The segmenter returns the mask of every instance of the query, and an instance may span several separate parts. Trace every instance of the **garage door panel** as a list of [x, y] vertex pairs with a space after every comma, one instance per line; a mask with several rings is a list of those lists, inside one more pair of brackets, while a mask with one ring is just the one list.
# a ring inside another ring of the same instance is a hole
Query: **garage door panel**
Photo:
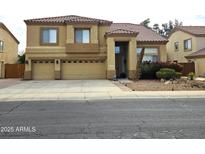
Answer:
[[32, 78], [36, 80], [53, 80], [55, 79], [54, 64], [55, 63], [33, 63], [32, 70], [33, 71], [32, 74]]
[[106, 78], [106, 74], [105, 63], [63, 63], [62, 66], [62, 71], [61, 76], [62, 74], [62, 79], [104, 79]]

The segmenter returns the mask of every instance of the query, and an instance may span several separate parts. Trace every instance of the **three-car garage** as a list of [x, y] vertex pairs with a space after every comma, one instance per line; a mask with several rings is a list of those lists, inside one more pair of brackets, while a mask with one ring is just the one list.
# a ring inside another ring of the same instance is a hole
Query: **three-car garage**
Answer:
[[[106, 65], [104, 60], [84, 60], [86, 61], [80, 60], [61, 60], [60, 63], [60, 79], [64, 80], [75, 79], [73, 80], [84, 79], [105, 79], [106, 77]], [[32, 79], [37, 80], [54, 80], [55, 78], [55, 61], [53, 60], [34, 60], [36, 61], [32, 61]]]

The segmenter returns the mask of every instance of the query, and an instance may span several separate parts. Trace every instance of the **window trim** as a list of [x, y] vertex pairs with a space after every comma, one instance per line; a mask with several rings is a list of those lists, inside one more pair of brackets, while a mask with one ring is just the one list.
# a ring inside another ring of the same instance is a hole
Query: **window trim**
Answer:
[[[55, 46], [59, 45], [59, 28], [57, 27], [41, 27], [40, 30], [40, 45], [43, 46]], [[43, 31], [46, 30], [50, 30], [51, 29], [52, 30], [56, 30], [57, 32], [57, 34], [56, 43], [44, 43], [43, 40]]]
[[[179, 42], [174, 42], [174, 47], [175, 51], [179, 51]], [[178, 49], [176, 49], [176, 43], [178, 43]]]
[[4, 51], [4, 41], [2, 40], [0, 40], [1, 43], [2, 41], [3, 47], [2, 45], [2, 50], [0, 50], [0, 53], [3, 53]]
[[[185, 53], [187, 51], [192, 51], [192, 38], [188, 38], [190, 39], [185, 39], [184, 42], [184, 49]], [[190, 40], [191, 42], [191, 48], [189, 49], [185, 49], [185, 41], [187, 41]]]
[[[90, 44], [91, 42], [91, 28], [74, 28], [74, 40], [75, 44]], [[76, 41], [76, 31], [79, 30], [89, 30], [89, 42], [87, 43], [80, 42], [82, 43], [80, 43]]]

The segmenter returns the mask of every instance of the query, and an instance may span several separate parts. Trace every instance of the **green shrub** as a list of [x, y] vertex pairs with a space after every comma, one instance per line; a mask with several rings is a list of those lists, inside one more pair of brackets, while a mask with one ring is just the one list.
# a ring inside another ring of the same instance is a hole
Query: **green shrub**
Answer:
[[159, 65], [152, 63], [144, 63], [141, 68], [141, 74], [142, 72], [141, 77], [143, 79], [156, 79], [156, 72], [160, 70], [160, 65]]
[[25, 64], [25, 54], [21, 55], [18, 55], [18, 62], [21, 64]]
[[179, 79], [181, 78], [182, 74], [181, 72], [176, 72], [176, 78]]
[[160, 69], [164, 68], [168, 68], [173, 69], [177, 72], [181, 72], [183, 68], [183, 66], [179, 64], [175, 63], [171, 63], [167, 62], [168, 63], [158, 62], [143, 62], [141, 66], [141, 79], [157, 79], [158, 77], [156, 75], [156, 71], [157, 73]]
[[182, 72], [183, 68], [183, 66], [177, 63], [171, 63], [167, 62], [169, 63], [161, 63], [161, 68], [168, 68], [173, 69], [177, 72]]
[[162, 79], [170, 80], [171, 79], [175, 79], [176, 77], [176, 71], [174, 69], [165, 68], [161, 69], [159, 69], [161, 70], [156, 73], [157, 78]]
[[188, 75], [188, 78], [191, 80], [193, 80], [195, 76], [196, 75], [192, 72], [191, 71]]

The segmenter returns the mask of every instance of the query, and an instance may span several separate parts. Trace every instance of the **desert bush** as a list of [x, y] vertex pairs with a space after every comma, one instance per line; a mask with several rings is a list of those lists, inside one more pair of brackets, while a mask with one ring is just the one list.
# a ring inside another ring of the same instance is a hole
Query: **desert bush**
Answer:
[[156, 72], [160, 70], [160, 65], [159, 64], [151, 63], [143, 63], [142, 67], [141, 68], [141, 78], [144, 79], [156, 79]]
[[179, 79], [181, 78], [182, 74], [181, 72], [176, 72], [176, 78]]
[[141, 79], [157, 79], [156, 72], [157, 72], [161, 69], [163, 68], [167, 68], [175, 70], [177, 72], [181, 72], [183, 68], [183, 66], [177, 63], [172, 63], [166, 62], [168, 63], [158, 62], [143, 62], [141, 66]]
[[161, 70], [156, 73], [157, 78], [162, 79], [170, 80], [171, 79], [175, 79], [176, 75], [176, 71], [174, 69], [165, 68], [161, 69], [159, 69]]
[[195, 76], [196, 75], [192, 72], [191, 71], [188, 75], [188, 78], [191, 80], [193, 80]]

